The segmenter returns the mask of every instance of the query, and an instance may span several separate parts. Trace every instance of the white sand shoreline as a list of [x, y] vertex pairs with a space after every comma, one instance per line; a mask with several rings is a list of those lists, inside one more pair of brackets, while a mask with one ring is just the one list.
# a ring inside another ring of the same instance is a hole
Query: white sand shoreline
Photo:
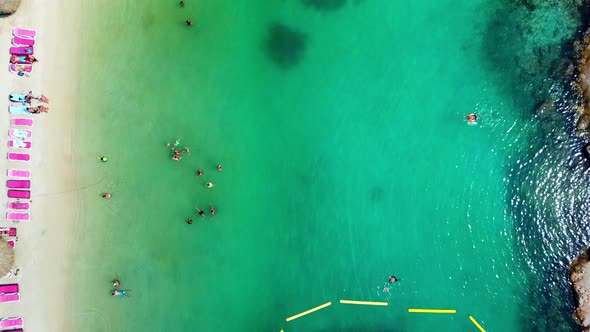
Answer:
[[[7, 168], [23, 168], [32, 170], [31, 185], [32, 200], [31, 221], [17, 224], [19, 240], [16, 244], [16, 260], [21, 272], [17, 278], [0, 279], [0, 283], [19, 282], [22, 301], [11, 304], [0, 304], [0, 317], [20, 316], [24, 318], [27, 331], [72, 331], [72, 323], [67, 317], [71, 304], [72, 293], [67, 289], [72, 273], [72, 260], [76, 234], [76, 221], [78, 217], [79, 199], [76, 192], [71, 190], [76, 188], [76, 162], [75, 158], [76, 116], [79, 63], [78, 59], [80, 40], [80, 13], [83, 2], [59, 0], [24, 0], [16, 14], [0, 19], [0, 47], [5, 55], [5, 65], [0, 78], [0, 108], [4, 114], [0, 123], [0, 131], [3, 137], [0, 152], [5, 156], [8, 151], [7, 144], [10, 115], [8, 111], [8, 94], [12, 92], [25, 92], [31, 90], [36, 94], [44, 94], [50, 98], [49, 113], [35, 115], [30, 163], [9, 162], [3, 157], [0, 163], [0, 180], [5, 182]], [[38, 33], [34, 54], [39, 60], [29, 78], [21, 77], [8, 72], [8, 51], [11, 41], [13, 27], [24, 27], [36, 29]], [[0, 196], [0, 204], [6, 213], [7, 198], [5, 193]], [[0, 225], [13, 226], [3, 215]]]

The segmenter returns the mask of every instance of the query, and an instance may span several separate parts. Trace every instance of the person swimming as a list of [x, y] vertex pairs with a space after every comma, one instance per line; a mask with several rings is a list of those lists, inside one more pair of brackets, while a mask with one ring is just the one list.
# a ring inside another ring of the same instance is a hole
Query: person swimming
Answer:
[[101, 162], [106, 162], [108, 161], [107, 157], [103, 156], [99, 157], [98, 156], [98, 160], [103, 161]]
[[119, 287], [120, 283], [121, 282], [117, 279], [116, 279], [112, 281], [113, 285], [113, 287]]
[[211, 182], [208, 182], [206, 185], [207, 188], [211, 188], [215, 185]]
[[400, 280], [396, 277], [392, 275], [388, 277], [388, 281], [390, 285], [391, 284]]
[[190, 217], [187, 221], [188, 224], [192, 224], [193, 223], [193, 219], [191, 218]]
[[217, 170], [221, 172], [222, 170], [222, 165], [220, 164], [217, 165]]
[[198, 169], [197, 172], [197, 176], [202, 176], [203, 175], [203, 171], [200, 169]]
[[201, 217], [201, 218], [205, 218], [205, 213], [204, 211], [197, 208], [196, 209], [198, 213]]
[[124, 290], [116, 290], [116, 289], [111, 292], [112, 297], [113, 296], [118, 296], [122, 297], [126, 296], [128, 291]]
[[466, 116], [466, 120], [468, 123], [469, 124], [476, 124], [479, 116], [475, 113], [471, 113]]
[[210, 205], [210, 210], [212, 217], [214, 217], [216, 212], [216, 208], [215, 210], [214, 206]]
[[110, 193], [106, 193], [101, 196], [106, 199], [107, 199], [107, 200], [111, 198], [111, 194]]

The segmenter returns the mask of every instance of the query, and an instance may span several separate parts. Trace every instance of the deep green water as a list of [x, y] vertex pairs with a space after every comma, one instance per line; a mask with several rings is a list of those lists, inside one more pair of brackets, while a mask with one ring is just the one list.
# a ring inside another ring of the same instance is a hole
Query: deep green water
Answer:
[[[548, 45], [547, 57], [556, 56], [555, 46], [572, 37], [578, 25], [561, 21], [572, 16], [558, 6], [553, 12], [536, 12], [540, 22], [557, 22], [560, 34], [547, 27], [522, 37], [515, 22], [524, 17], [520, 6], [494, 1], [394, 1], [386, 0], [324, 1], [335, 7], [323, 8], [312, 5], [323, 1], [269, 1], [189, 0], [183, 9], [173, 1], [146, 0], [96, 1], [86, 3], [81, 99], [86, 106], [79, 113], [79, 178], [82, 197], [77, 231], [79, 242], [73, 287], [84, 291], [73, 301], [73, 323], [79, 331], [436, 331], [477, 331], [467, 317], [472, 314], [488, 331], [558, 331], [569, 316], [567, 283], [548, 284], [560, 295], [548, 302], [539, 292], [548, 272], [534, 267], [545, 238], [531, 235], [538, 226], [530, 211], [519, 213], [519, 196], [536, 196], [537, 184], [518, 185], [545, 167], [535, 152], [544, 151], [541, 130], [532, 111], [539, 98], [566, 99], [557, 87], [550, 95], [549, 64], [539, 61], [531, 74], [514, 62], [514, 54], [528, 54], [527, 45]], [[179, 162], [172, 161], [164, 144], [178, 138], [192, 151]], [[338, 299], [389, 301], [389, 308], [339, 305]], [[406, 313], [408, 308], [457, 309], [457, 315], [423, 315]], [[330, 300], [332, 307], [288, 323], [285, 318]], [[118, 277], [131, 296], [123, 299], [110, 297], [110, 279]], [[207, 210], [210, 203], [218, 209], [215, 219], [200, 220], [193, 210], [197, 207]], [[481, 113], [480, 126], [468, 127], [462, 119], [469, 112]], [[402, 279], [387, 295], [381, 289], [390, 273]], [[274, 50], [268, 47], [271, 32], [287, 32], [274, 39]], [[99, 198], [104, 191], [114, 195], [110, 201]], [[559, 182], [540, 196], [550, 197]], [[567, 255], [559, 251], [550, 256], [558, 260]], [[96, 161], [103, 154], [109, 157], [107, 164]], [[194, 27], [183, 26], [188, 17], [194, 21]], [[197, 168], [205, 170], [201, 178], [194, 176]], [[214, 169], [219, 162], [225, 167], [221, 173]], [[207, 181], [215, 182], [215, 188], [204, 188]], [[539, 317], [554, 315], [548, 324]], [[184, 221], [191, 216], [196, 220], [191, 226]]]

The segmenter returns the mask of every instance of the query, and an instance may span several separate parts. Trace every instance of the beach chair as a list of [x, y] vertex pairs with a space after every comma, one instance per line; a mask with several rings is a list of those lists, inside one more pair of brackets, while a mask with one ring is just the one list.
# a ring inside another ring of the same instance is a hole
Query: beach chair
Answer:
[[23, 129], [10, 129], [9, 132], [9, 136], [16, 138], [22, 138], [20, 139], [31, 138], [32, 136], [32, 131]]
[[32, 142], [28, 141], [18, 140], [9, 140], [8, 145], [11, 148], [18, 149], [22, 149], [29, 150], [32, 146]]
[[28, 118], [15, 118], [11, 119], [11, 123], [14, 127], [15, 126], [32, 127], [34, 123], [34, 119]]
[[1, 227], [0, 230], [0, 236], [9, 237], [13, 237], [17, 236], [17, 229], [14, 227]]
[[34, 48], [32, 47], [20, 47], [12, 46], [14, 47], [10, 47], [9, 52], [13, 55], [32, 55], [34, 52]]
[[10, 240], [6, 242], [8, 243], [8, 245], [13, 248], [15, 247], [15, 242], [14, 240]]
[[[21, 210], [28, 211], [30, 208], [30, 203], [28, 202], [11, 201], [7, 203], [7, 208], [11, 210]], [[0, 228], [0, 235], [2, 235], [2, 228]], [[12, 236], [16, 236], [16, 228], [15, 230], [15, 235], [9, 235]]]
[[6, 216], [7, 220], [10, 221], [16, 222], [25, 221], [29, 221], [30, 219], [30, 214], [27, 212], [8, 212]]
[[16, 36], [28, 38], [35, 38], [36, 36], [36, 30], [24, 28], [13, 28], [13, 35]]
[[11, 153], [13, 152], [9, 153], [7, 159], [12, 161], [16, 161], [29, 162], [31, 157], [32, 156], [28, 153]]
[[[0, 285], [0, 294], [16, 293], [19, 292], [19, 285], [15, 283], [11, 284], [8, 284]], [[0, 327], [5, 328], [5, 327], [0, 324]]]
[[30, 47], [34, 46], [35, 42], [35, 39], [29, 38], [25, 38], [18, 36], [14, 36], [12, 39], [12, 44], [16, 46], [30, 46]]
[[[23, 318], [19, 317], [13, 317], [9, 318], [4, 318], [0, 320], [0, 328], [5, 329], [22, 327], [24, 325], [24, 321]], [[13, 331], [15, 330], [11, 330], [9, 331]]]
[[30, 191], [28, 190], [16, 190], [10, 189], [12, 190], [8, 190], [7, 194], [9, 198], [25, 199], [29, 199], [30, 197]]
[[10, 169], [7, 171], [7, 175], [10, 177], [21, 178], [29, 179], [31, 175], [31, 171], [30, 170], [14, 169]]
[[34, 67], [30, 64], [10, 64], [9, 67], [9, 71], [17, 74], [22, 72], [23, 73], [31, 73], [33, 68]]
[[12, 293], [8, 294], [0, 294], [0, 303], [7, 303], [16, 302], [20, 301], [20, 294], [18, 293]]
[[20, 106], [9, 105], [9, 111], [11, 114], [26, 115], [31, 115], [31, 114], [28, 110], [29, 107], [31, 107], [26, 105]]
[[7, 180], [6, 184], [8, 188], [14, 189], [12, 188], [25, 189], [29, 189], [30, 187], [30, 180]]

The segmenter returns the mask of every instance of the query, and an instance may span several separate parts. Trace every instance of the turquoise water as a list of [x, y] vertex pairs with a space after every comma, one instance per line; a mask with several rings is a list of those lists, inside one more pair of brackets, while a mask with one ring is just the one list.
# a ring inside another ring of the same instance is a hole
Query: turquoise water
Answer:
[[[86, 3], [81, 99], [88, 105], [79, 111], [79, 175], [81, 200], [74, 288], [83, 289], [72, 308], [74, 326], [81, 331], [426, 331], [476, 331], [467, 317], [472, 314], [488, 331], [519, 331], [569, 325], [566, 283], [552, 282], [548, 287], [559, 296], [552, 302], [537, 292], [546, 281], [547, 270], [534, 268], [547, 262], [537, 254], [546, 242], [531, 230], [539, 227], [532, 212], [520, 213], [520, 197], [533, 196], [538, 184], [520, 185], [531, 176], [564, 166], [537, 162], [554, 140], [544, 132], [532, 111], [542, 90], [554, 101], [569, 98], [545, 72], [531, 74], [514, 63], [513, 53], [528, 55], [523, 43], [546, 46], [550, 56], [557, 45], [572, 37], [577, 24], [565, 25], [563, 34], [541, 30], [521, 38], [511, 38], [522, 8], [485, 0], [465, 2], [331, 1], [272, 2], [266, 1], [188, 1], [185, 8], [155, 0], [127, 1]], [[192, 151], [179, 162], [172, 161], [166, 143], [178, 138]], [[389, 301], [390, 307], [340, 306], [338, 299]], [[457, 315], [423, 315], [406, 313], [408, 308], [457, 309]], [[332, 307], [288, 323], [284, 318], [332, 300]], [[123, 299], [110, 297], [110, 280], [118, 277], [131, 296]], [[207, 209], [215, 204], [217, 216], [200, 220], [193, 209]], [[481, 114], [480, 126], [467, 126], [463, 120], [470, 111]], [[391, 273], [402, 279], [387, 294], [381, 290]], [[554, 194], [559, 181], [546, 184], [545, 200]], [[563, 145], [575, 147], [576, 142], [564, 128]], [[558, 249], [548, 261], [567, 255]], [[98, 155], [108, 155], [109, 163], [97, 162]], [[113, 194], [110, 201], [99, 198], [104, 191]], [[534, 71], [550, 66], [540, 60]], [[566, 16], [558, 5], [552, 14]], [[196, 168], [203, 168], [204, 176], [195, 177]], [[193, 27], [183, 26], [187, 18], [193, 19]], [[214, 169], [218, 163], [224, 164], [223, 173]], [[547, 324], [537, 315], [552, 317]], [[571, 254], [579, 245], [564, 251]], [[216, 185], [206, 189], [207, 180]]]

